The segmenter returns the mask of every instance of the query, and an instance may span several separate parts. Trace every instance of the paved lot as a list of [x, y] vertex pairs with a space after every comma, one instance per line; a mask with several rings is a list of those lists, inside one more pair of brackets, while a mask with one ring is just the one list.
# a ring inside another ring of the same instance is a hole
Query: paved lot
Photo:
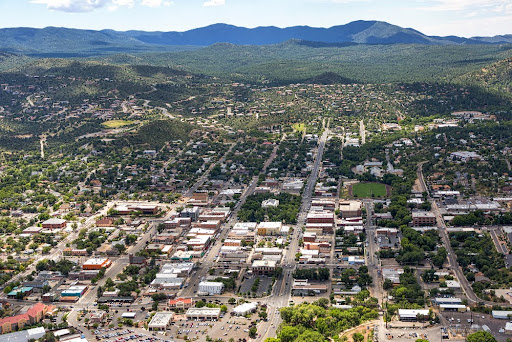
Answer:
[[[261, 296], [267, 291], [269, 287], [272, 283], [272, 278], [270, 277], [263, 276], [259, 276], [260, 282], [257, 292], [257, 296]], [[243, 293], [251, 293], [251, 289], [253, 285], [253, 284], [257, 277], [255, 276], [251, 276], [243, 281], [241, 285], [240, 292]]]

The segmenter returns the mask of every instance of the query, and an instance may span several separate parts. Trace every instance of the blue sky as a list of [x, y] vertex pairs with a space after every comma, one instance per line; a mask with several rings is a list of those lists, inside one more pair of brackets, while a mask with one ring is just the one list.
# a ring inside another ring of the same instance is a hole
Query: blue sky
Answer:
[[182, 31], [219, 22], [248, 27], [265, 26], [271, 25], [281, 27], [300, 25], [327, 27], [344, 24], [356, 20], [380, 20], [405, 27], [411, 27], [430, 35], [487, 36], [501, 34], [512, 34], [512, 0], [0, 0], [0, 27], [41, 27], [52, 26], [91, 29]]

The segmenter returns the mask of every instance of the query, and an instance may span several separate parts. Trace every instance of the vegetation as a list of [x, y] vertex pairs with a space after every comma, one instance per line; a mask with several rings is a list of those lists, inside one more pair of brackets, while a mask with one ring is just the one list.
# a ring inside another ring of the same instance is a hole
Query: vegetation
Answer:
[[345, 330], [358, 325], [366, 321], [374, 319], [378, 317], [378, 311], [361, 306], [356, 308], [345, 310], [324, 307], [322, 303], [316, 302], [312, 304], [305, 303], [291, 307], [281, 308], [281, 315], [283, 322], [277, 336], [277, 341], [283, 342], [304, 341], [327, 341], [329, 337], [333, 337], [338, 335]]
[[352, 186], [352, 195], [356, 197], [362, 198], [375, 197], [385, 197], [387, 193], [385, 184], [375, 183], [357, 183]]
[[[298, 212], [301, 204], [301, 197], [299, 196], [286, 193], [281, 193], [277, 195], [270, 194], [257, 194], [249, 196], [244, 204], [239, 211], [238, 216], [241, 221], [249, 222], [278, 221], [290, 224], [295, 224], [297, 219]], [[262, 208], [262, 202], [269, 199], [275, 199], [279, 200], [279, 205], [276, 207]]]

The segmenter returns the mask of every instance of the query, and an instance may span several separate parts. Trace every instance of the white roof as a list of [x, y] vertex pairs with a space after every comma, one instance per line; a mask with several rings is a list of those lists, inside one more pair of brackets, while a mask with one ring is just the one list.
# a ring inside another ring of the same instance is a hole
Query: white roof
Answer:
[[54, 336], [57, 337], [63, 336], [71, 333], [69, 329], [63, 329], [53, 332]]
[[283, 222], [261, 222], [258, 226], [258, 228], [273, 229], [281, 229], [282, 223]]
[[220, 308], [189, 308], [186, 313], [186, 315], [206, 315], [210, 316], [219, 315], [221, 310]]
[[126, 312], [122, 314], [122, 318], [132, 318], [132, 319], [136, 317], [136, 313], [134, 312]]
[[460, 283], [456, 281], [452, 280], [447, 280], [446, 283], [447, 287], [450, 288], [460, 288]]
[[257, 309], [257, 303], [253, 302], [249, 302], [251, 303], [245, 303], [238, 306], [233, 309], [233, 313], [234, 312], [238, 314], [243, 314]]
[[425, 309], [399, 309], [399, 313], [398, 311], [400, 317], [407, 317], [416, 318], [418, 314], [419, 315], [428, 316], [429, 314], [429, 310]]
[[254, 260], [252, 266], [253, 267], [276, 267], [276, 263], [277, 264], [275, 260]]
[[225, 285], [221, 282], [215, 282], [207, 281], [203, 281], [199, 283], [199, 286], [203, 287], [206, 286], [218, 287], [222, 287]]
[[83, 264], [86, 265], [100, 265], [107, 261], [109, 259], [105, 258], [92, 258], [88, 260]]
[[47, 220], [42, 223], [43, 224], [61, 224], [66, 222], [66, 220], [57, 218], [51, 218]]
[[157, 312], [153, 317], [149, 324], [149, 327], [163, 327], [167, 326], [172, 318], [173, 318], [174, 314], [173, 312]]

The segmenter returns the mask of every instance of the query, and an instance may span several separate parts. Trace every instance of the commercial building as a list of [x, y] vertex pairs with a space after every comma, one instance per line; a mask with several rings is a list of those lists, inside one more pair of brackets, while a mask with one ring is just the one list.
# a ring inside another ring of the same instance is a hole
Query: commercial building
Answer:
[[261, 222], [257, 227], [257, 231], [258, 235], [262, 236], [273, 235], [278, 235], [281, 233], [282, 227], [282, 223], [280, 222]]
[[148, 325], [148, 330], [153, 331], [160, 331], [164, 330], [169, 326], [172, 321], [174, 314], [173, 312], [157, 312], [153, 317]]
[[199, 283], [198, 288], [198, 292], [201, 293], [206, 293], [209, 295], [221, 294], [224, 288], [224, 284], [221, 282], [215, 282], [203, 281]]
[[196, 304], [195, 303], [194, 299], [190, 298], [178, 298], [174, 299], [170, 299], [168, 303], [168, 308], [171, 309], [187, 309], [192, 307]]
[[419, 321], [423, 321], [429, 318], [429, 310], [423, 309], [399, 309], [398, 313], [400, 321], [412, 322]]
[[250, 313], [256, 312], [258, 305], [256, 302], [248, 302], [250, 303], [245, 303], [238, 306], [233, 309], [233, 314], [237, 316], [243, 316]]
[[327, 286], [324, 284], [310, 284], [308, 280], [309, 279], [294, 279], [292, 287], [292, 291], [293, 295], [303, 295], [318, 294], [327, 292]]
[[87, 286], [83, 286], [75, 285], [73, 286], [71, 286], [67, 289], [61, 292], [61, 296], [64, 297], [80, 297], [86, 292], [88, 287]]
[[359, 201], [340, 201], [339, 205], [339, 209], [343, 218], [361, 217], [361, 213], [362, 203]]
[[335, 221], [334, 217], [334, 213], [330, 211], [310, 211], [307, 216], [306, 223], [310, 224], [314, 224], [318, 223], [323, 224], [329, 224], [333, 225]]
[[57, 218], [52, 218], [43, 222], [42, 225], [43, 229], [47, 229], [51, 230], [56, 229], [61, 229], [66, 228], [67, 222], [66, 220]]
[[104, 268], [108, 268], [112, 263], [108, 258], [92, 258], [88, 260], [82, 265], [83, 270], [99, 270]]
[[412, 213], [413, 225], [416, 226], [432, 226], [436, 225], [436, 217], [434, 213], [425, 211], [417, 211], [419, 212], [414, 212]]
[[392, 285], [396, 285], [400, 284], [400, 275], [405, 271], [401, 268], [383, 268], [382, 271], [382, 276], [384, 280], [388, 279], [394, 284]]
[[221, 309], [219, 308], [191, 308], [187, 310], [186, 314], [186, 318], [191, 319], [208, 320], [219, 319], [221, 313]]
[[253, 274], [260, 275], [270, 275], [274, 273], [276, 269], [277, 262], [274, 260], [254, 260], [252, 266], [252, 268]]

